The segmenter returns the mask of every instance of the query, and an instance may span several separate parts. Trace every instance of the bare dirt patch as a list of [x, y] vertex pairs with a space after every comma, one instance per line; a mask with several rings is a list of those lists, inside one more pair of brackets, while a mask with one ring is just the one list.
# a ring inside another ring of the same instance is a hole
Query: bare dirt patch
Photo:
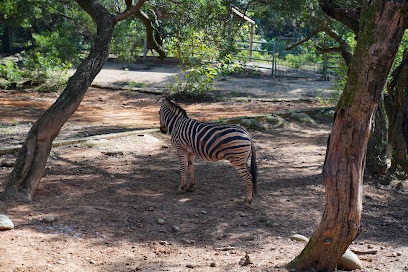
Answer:
[[[54, 148], [50, 156], [44, 176], [32, 203], [22, 203], [15, 201], [0, 201], [0, 213], [8, 215], [15, 223], [15, 230], [0, 232], [0, 271], [286, 271], [284, 266], [302, 250], [305, 244], [289, 240], [289, 236], [296, 233], [310, 236], [320, 220], [324, 205], [324, 188], [321, 174], [330, 124], [303, 125], [292, 121], [292, 129], [280, 129], [269, 127], [264, 131], [250, 131], [256, 141], [259, 176], [259, 193], [249, 209], [241, 205], [244, 195], [244, 185], [229, 162], [212, 163], [196, 160], [196, 192], [176, 194], [180, 179], [177, 159], [168, 136], [157, 133], [143, 134]], [[376, 249], [378, 253], [359, 255], [367, 271], [408, 271], [408, 198], [406, 188], [383, 187], [367, 176], [364, 185], [364, 209], [362, 223], [364, 231], [350, 248], [356, 250]], [[61, 137], [83, 136], [121, 130], [158, 127], [158, 96], [134, 92], [90, 89], [80, 108], [61, 131]], [[0, 122], [14, 125], [7, 126], [9, 133], [2, 130], [2, 143], [17, 142], [24, 140], [24, 133], [44, 109], [56, 99], [54, 95], [2, 91], [0, 100], [2, 109]], [[203, 120], [214, 120], [220, 118], [267, 113], [297, 108], [317, 107], [315, 103], [287, 101], [273, 102], [260, 99], [182, 104], [191, 117]], [[1, 167], [0, 172], [0, 193], [4, 188], [11, 168]], [[43, 222], [45, 215], [52, 215], [57, 219], [50, 223]], [[15, 155], [0, 156], [0, 161], [13, 161]], [[250, 264], [244, 262], [246, 253], [250, 259]]]

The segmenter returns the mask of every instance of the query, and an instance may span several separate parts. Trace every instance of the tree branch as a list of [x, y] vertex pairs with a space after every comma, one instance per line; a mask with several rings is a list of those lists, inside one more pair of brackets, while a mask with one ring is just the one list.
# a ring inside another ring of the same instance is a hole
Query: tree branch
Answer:
[[334, 1], [330, 0], [319, 0], [319, 4], [322, 10], [330, 17], [342, 23], [348, 27], [357, 35], [358, 35], [359, 31], [359, 8], [355, 9], [357, 10], [344, 9], [338, 6]]
[[316, 49], [323, 53], [336, 53], [341, 52], [340, 48], [330, 47], [332, 48], [325, 48], [318, 46], [316, 46]]
[[285, 50], [290, 50], [294, 48], [299, 45], [304, 43], [311, 39], [312, 37], [322, 31], [323, 31], [323, 28], [319, 29], [314, 31], [308, 36], [304, 39], [286, 48]]
[[348, 66], [349, 66], [350, 63], [352, 58], [352, 54], [349, 47], [348, 43], [339, 35], [334, 31], [327, 26], [323, 28], [323, 30], [326, 34], [339, 43], [339, 48], [338, 48], [341, 53], [343, 58]]
[[146, 29], [146, 38], [148, 43], [152, 46], [155, 51], [159, 53], [159, 58], [162, 60], [166, 58], [167, 56], [166, 52], [164, 50], [160, 44], [156, 40], [154, 36], [154, 31], [158, 31], [154, 26], [151, 20], [147, 14], [140, 10], [139, 10], [134, 14], [141, 20], [144, 25]]
[[119, 22], [120, 21], [124, 20], [133, 15], [139, 12], [144, 3], [150, 0], [140, 0], [135, 4], [137, 5], [132, 6], [122, 13], [119, 14], [115, 16], [115, 23]]

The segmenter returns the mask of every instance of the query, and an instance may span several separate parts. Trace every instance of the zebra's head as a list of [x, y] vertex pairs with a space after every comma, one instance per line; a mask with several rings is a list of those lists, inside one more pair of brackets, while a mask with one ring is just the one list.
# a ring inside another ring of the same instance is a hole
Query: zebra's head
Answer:
[[166, 99], [165, 97], [162, 102], [159, 113], [160, 119], [160, 131], [165, 134], [167, 134], [168, 130], [167, 129], [165, 117], [165, 112], [168, 107], [166, 104], [167, 97]]
[[172, 101], [165, 97], [162, 102], [161, 107], [159, 112], [160, 118], [160, 131], [165, 134], [169, 131], [170, 126], [170, 130], [176, 119], [181, 118], [188, 118], [187, 114], [186, 114], [185, 110]]

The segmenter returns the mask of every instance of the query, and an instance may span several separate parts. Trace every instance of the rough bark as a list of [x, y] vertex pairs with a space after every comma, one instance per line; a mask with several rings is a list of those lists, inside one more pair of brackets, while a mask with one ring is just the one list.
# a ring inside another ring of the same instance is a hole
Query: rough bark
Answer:
[[386, 79], [396, 55], [398, 47], [408, 22], [407, 2], [381, 1], [367, 1], [362, 9], [359, 36], [348, 74], [348, 80], [336, 110], [336, 116], [333, 126], [326, 156], [323, 172], [326, 194], [325, 198], [326, 204], [322, 220], [302, 252], [288, 266], [302, 270], [314, 268], [320, 271], [331, 271], [335, 269], [339, 259], [357, 235], [360, 223], [362, 208], [362, 181], [367, 144], [371, 129], [371, 121], [378, 103], [381, 99]]
[[50, 153], [52, 142], [58, 134], [61, 128], [78, 107], [92, 81], [102, 68], [108, 58], [110, 49], [110, 43], [114, 27], [114, 16], [107, 11], [102, 5], [95, 1], [81, 1], [77, 0], [78, 4], [93, 18], [97, 25], [97, 36], [94, 46], [89, 55], [78, 68], [76, 72], [69, 80], [66, 87], [60, 96], [52, 106], [38, 119], [29, 132], [24, 144], [18, 154], [15, 167], [9, 177], [7, 185], [3, 196], [19, 198], [26, 201], [31, 201], [43, 174], [49, 153]]
[[408, 143], [408, 98], [407, 94], [408, 90], [408, 50], [405, 50], [402, 62], [392, 73], [392, 79], [389, 85], [388, 93], [385, 97], [386, 110], [389, 122], [388, 138], [392, 149], [391, 167], [388, 172], [393, 173], [397, 170], [408, 173], [407, 149]]
[[[91, 83], [107, 61], [109, 54], [113, 30], [116, 22], [127, 18], [132, 14], [127, 12], [117, 15], [116, 17], [107, 11], [104, 6], [97, 1], [93, 0], [76, 0], [80, 7], [84, 9], [92, 18], [95, 22], [97, 26], [97, 36], [95, 40], [94, 45], [88, 56], [81, 64], [75, 73], [69, 80], [66, 87], [60, 96], [56, 101], [34, 124], [28, 134], [24, 144], [18, 154], [15, 166], [8, 179], [7, 185], [2, 197], [5, 198], [16, 198], [27, 201], [31, 201], [43, 174], [53, 141], [58, 134], [61, 128], [78, 107]], [[132, 10], [134, 13], [141, 7], [146, 0], [140, 0]]]
[[378, 175], [379, 174], [385, 174], [387, 167], [387, 161], [389, 157], [388, 140], [388, 123], [387, 116], [385, 111], [384, 102], [382, 101], [377, 108], [374, 119], [373, 126], [374, 126], [373, 131], [368, 143], [366, 161], [366, 171], [370, 174]]

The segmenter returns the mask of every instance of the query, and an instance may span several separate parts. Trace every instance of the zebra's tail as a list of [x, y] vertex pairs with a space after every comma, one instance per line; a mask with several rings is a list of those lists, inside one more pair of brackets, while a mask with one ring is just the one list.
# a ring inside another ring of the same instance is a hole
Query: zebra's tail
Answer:
[[256, 158], [255, 147], [253, 143], [251, 141], [251, 161], [250, 172], [252, 176], [253, 190], [254, 194], [258, 193], [257, 192], [257, 169]]

